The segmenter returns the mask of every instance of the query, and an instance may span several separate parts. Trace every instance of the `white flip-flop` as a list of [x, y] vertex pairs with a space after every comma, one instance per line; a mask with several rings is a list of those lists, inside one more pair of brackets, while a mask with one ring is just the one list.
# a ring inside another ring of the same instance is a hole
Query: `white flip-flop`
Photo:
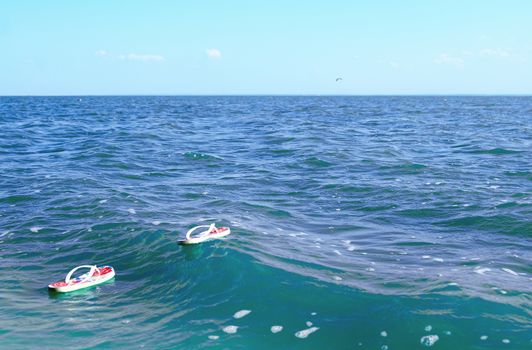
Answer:
[[[96, 265], [81, 265], [71, 270], [67, 275], [64, 281], [60, 281], [53, 283], [48, 286], [51, 290], [58, 292], [69, 292], [98, 285], [111, 280], [115, 275], [115, 270], [110, 266], [97, 267]], [[72, 277], [75, 271], [83, 268], [90, 269], [88, 272], [77, 277]]]
[[[228, 235], [232, 232], [229, 227], [223, 227], [217, 228], [213, 222], [211, 225], [203, 225], [197, 226], [193, 228], [188, 231], [184, 240], [181, 240], [177, 243], [185, 245], [196, 244], [204, 242], [209, 240], [218, 239]], [[207, 228], [207, 229], [197, 234], [193, 235], [193, 232], [201, 228]]]

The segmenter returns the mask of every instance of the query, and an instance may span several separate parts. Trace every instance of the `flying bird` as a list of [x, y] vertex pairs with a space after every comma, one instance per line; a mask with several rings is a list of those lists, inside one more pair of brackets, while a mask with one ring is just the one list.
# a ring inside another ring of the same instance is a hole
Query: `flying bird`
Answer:
[[337, 77], [339, 78], [336, 78], [336, 82], [343, 80], [341, 77]]

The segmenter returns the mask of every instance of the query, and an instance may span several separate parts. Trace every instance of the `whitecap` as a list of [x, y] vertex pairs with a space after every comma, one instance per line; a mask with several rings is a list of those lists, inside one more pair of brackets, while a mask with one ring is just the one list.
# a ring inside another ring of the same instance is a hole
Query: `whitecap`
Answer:
[[281, 332], [283, 330], [283, 326], [277, 325], [273, 325], [275, 326], [272, 326], [270, 330], [271, 330], [271, 332], [275, 334], [276, 333]]
[[161, 221], [156, 221], [158, 220], [152, 222], [152, 224], [156, 226], [160, 225], [161, 223]]
[[429, 347], [435, 344], [439, 339], [438, 335], [426, 335], [428, 336], [424, 336], [420, 339], [420, 343], [425, 346]]
[[102, 199], [104, 200], [100, 200], [99, 203], [102, 204], [106, 203], [108, 200], [106, 199]]
[[433, 258], [433, 261], [440, 262], [444, 262], [444, 259], [440, 258]]
[[306, 324], [307, 327], [312, 327], [313, 325], [314, 324], [310, 321], [307, 321]]
[[295, 333], [295, 336], [302, 339], [305, 338], [306, 338], [311, 334], [319, 330], [319, 327], [312, 327], [307, 329], [301, 330]]
[[210, 335], [209, 334], [208, 339], [212, 340], [216, 340], [220, 338], [219, 337], [218, 335]]
[[244, 317], [250, 313], [251, 313], [251, 310], [241, 310], [239, 311], [238, 311], [232, 316], [236, 319], [238, 319]]
[[131, 214], [136, 214], [136, 210], [132, 208], [130, 208], [126, 210]]
[[502, 270], [508, 273], [513, 275], [518, 276], [518, 275], [519, 274], [514, 271], [508, 268], [502, 268]]
[[35, 233], [39, 232], [42, 228], [43, 227], [31, 227], [30, 230], [31, 232]]
[[342, 281], [343, 279], [339, 276], [333, 276], [333, 279], [337, 281]]
[[426, 332], [430, 332], [432, 330], [432, 326], [431, 325], [427, 325], [424, 329]]
[[484, 341], [488, 339], [488, 336], [486, 335], [482, 335], [481, 337], [480, 335], [480, 340]]
[[479, 274], [483, 275], [487, 272], [492, 270], [489, 268], [479, 268], [481, 267], [474, 269], [474, 272]]
[[502, 342], [506, 344], [509, 344], [510, 342], [510, 340], [508, 339], [503, 339]]
[[381, 331], [380, 334], [382, 337], [387, 337], [387, 332], [385, 331]]
[[233, 334], [237, 332], [238, 328], [238, 326], [230, 325], [231, 326], [227, 326], [222, 329], [223, 331], [224, 332], [229, 334]]
[[312, 317], [313, 316], [317, 315], [317, 313], [315, 312], [311, 312]]
[[429, 259], [432, 257], [429, 255], [424, 255], [423, 254], [422, 259]]

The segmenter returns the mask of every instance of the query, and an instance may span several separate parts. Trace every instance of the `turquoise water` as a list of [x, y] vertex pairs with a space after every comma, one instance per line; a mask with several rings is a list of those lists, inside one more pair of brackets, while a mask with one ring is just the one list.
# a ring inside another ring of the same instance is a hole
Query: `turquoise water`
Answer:
[[[431, 339], [433, 349], [532, 349], [532, 171], [532, 97], [158, 97], [0, 97], [0, 349], [44, 348], [273, 349], [425, 349]], [[111, 264], [118, 274], [112, 282], [87, 290], [61, 295], [48, 292], [46, 284], [61, 279], [75, 265]], [[190, 227], [213, 222], [231, 227], [233, 234], [227, 239], [186, 247], [176, 245]], [[242, 318], [232, 317], [240, 310], [252, 311]], [[305, 338], [295, 336], [301, 330], [314, 331]], [[273, 333], [271, 326], [283, 326], [281, 331]]]

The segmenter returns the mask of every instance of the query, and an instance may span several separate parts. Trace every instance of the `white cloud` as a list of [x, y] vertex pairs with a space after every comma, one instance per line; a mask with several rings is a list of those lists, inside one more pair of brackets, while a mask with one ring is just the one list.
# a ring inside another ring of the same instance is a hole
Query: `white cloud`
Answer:
[[219, 50], [215, 48], [209, 48], [211, 49], [207, 49], [206, 52], [207, 56], [214, 59], [218, 59], [221, 58], [222, 54], [221, 54], [220, 50]]
[[499, 49], [495, 49], [488, 48], [480, 50], [479, 54], [485, 56], [489, 56], [502, 58], [506, 58], [511, 56], [509, 52], [505, 50]]
[[441, 53], [438, 57], [434, 59], [434, 63], [439, 64], [455, 65], [456, 66], [462, 67], [464, 63], [464, 61], [461, 57], [455, 56], [450, 55], [446, 53]]
[[122, 60], [142, 61], [146, 62], [151, 61], [158, 62], [165, 61], [165, 59], [162, 55], [145, 54], [129, 53], [131, 54], [123, 55], [119, 55], [118, 58]]
[[105, 50], [99, 49], [101, 50], [98, 50], [94, 53], [98, 56], [107, 56], [110, 54]]

